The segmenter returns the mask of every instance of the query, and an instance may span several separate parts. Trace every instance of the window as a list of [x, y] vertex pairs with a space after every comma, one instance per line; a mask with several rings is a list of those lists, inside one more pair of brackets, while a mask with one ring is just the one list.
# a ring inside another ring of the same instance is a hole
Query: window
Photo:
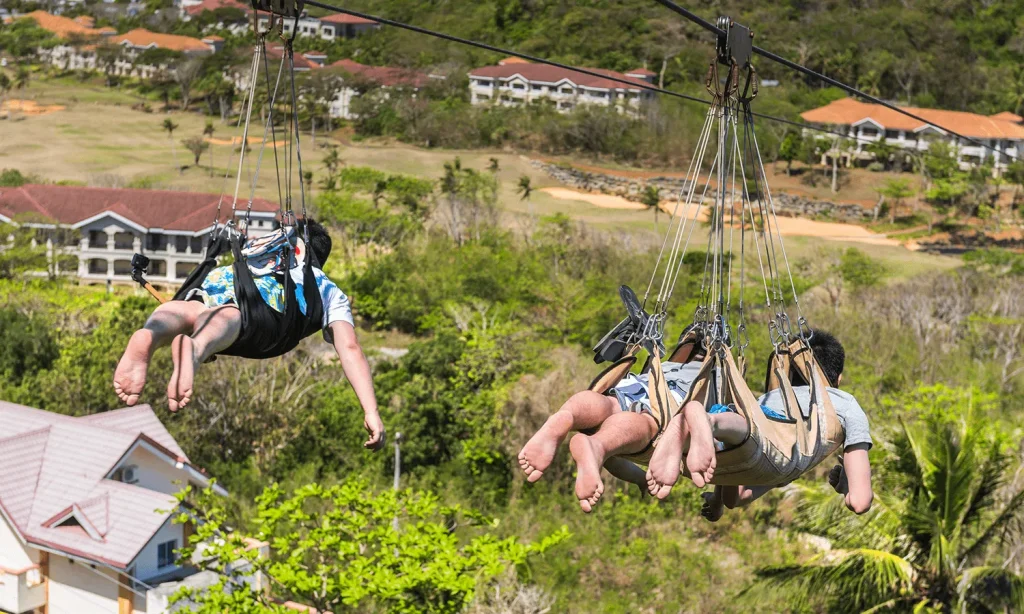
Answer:
[[886, 130], [885, 134], [885, 138], [888, 139], [898, 139], [899, 137], [899, 131], [897, 130]]
[[862, 127], [861, 130], [862, 136], [867, 137], [874, 137], [878, 135], [878, 130], [873, 127]]
[[542, 85], [532, 84], [531, 86], [531, 90], [534, 91], [543, 91], [544, 87]]
[[525, 89], [525, 85], [521, 83], [516, 83], [512, 85], [512, 88], [518, 90], [523, 90]]
[[177, 540], [175, 539], [159, 544], [157, 549], [158, 553], [158, 568], [161, 569], [175, 565], [176, 559], [175, 551], [177, 548]]
[[573, 88], [569, 87], [562, 87], [559, 91], [564, 94], [573, 94]]

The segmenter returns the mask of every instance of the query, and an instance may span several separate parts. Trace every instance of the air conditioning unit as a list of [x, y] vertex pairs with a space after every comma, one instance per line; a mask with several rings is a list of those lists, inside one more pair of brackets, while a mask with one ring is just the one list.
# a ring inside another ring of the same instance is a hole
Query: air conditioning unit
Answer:
[[138, 482], [138, 477], [137, 475], [138, 467], [134, 465], [128, 465], [123, 468], [122, 478], [123, 476], [122, 482], [129, 484], [134, 484]]

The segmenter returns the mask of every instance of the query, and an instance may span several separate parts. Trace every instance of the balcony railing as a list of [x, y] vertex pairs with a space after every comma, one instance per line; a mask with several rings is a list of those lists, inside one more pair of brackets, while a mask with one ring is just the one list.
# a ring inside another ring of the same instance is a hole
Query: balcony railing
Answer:
[[45, 583], [38, 565], [33, 565], [26, 568], [16, 570], [0, 567], [0, 610], [11, 612], [27, 612], [46, 605], [46, 590]]

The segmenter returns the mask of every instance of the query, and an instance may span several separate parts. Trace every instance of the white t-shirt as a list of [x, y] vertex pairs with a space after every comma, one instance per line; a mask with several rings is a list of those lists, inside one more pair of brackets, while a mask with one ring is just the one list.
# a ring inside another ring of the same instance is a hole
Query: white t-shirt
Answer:
[[[331, 341], [329, 330], [331, 324], [341, 321], [354, 325], [350, 301], [346, 294], [332, 281], [328, 277], [321, 269], [313, 267], [313, 273], [321, 296], [323, 307], [323, 322], [324, 336], [326, 340]], [[296, 287], [296, 293], [302, 313], [306, 314], [306, 307], [302, 288], [303, 280], [303, 270], [300, 265], [289, 270]]]

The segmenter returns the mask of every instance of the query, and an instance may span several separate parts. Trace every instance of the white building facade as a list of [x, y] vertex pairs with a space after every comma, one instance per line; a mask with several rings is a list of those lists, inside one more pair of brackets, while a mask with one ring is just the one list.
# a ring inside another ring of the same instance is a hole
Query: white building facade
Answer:
[[[830, 130], [847, 133], [854, 142], [852, 157], [867, 160], [872, 157], [865, 149], [871, 144], [883, 141], [900, 149], [912, 152], [924, 152], [935, 141], [943, 141], [951, 145], [963, 170], [982, 164], [991, 164], [996, 175], [1004, 170], [1013, 159], [1024, 156], [1024, 119], [1010, 112], [987, 116], [972, 113], [920, 108], [907, 108], [906, 110], [937, 125], [945, 127], [968, 138], [960, 138], [945, 131], [882, 106], [845, 98], [806, 112], [801, 115], [805, 121]], [[832, 141], [834, 137], [805, 131], [805, 135]]]
[[[63, 254], [77, 257], [77, 268], [72, 272], [83, 284], [132, 284], [131, 261], [134, 254], [143, 254], [151, 259], [147, 280], [159, 287], [172, 288], [180, 284], [204, 258], [206, 244], [221, 197], [217, 195], [164, 191], [27, 185], [19, 188], [0, 189], [0, 222], [26, 225], [37, 229], [38, 242], [46, 242], [48, 254], [59, 250]], [[276, 226], [277, 205], [257, 198], [253, 203], [249, 236], [255, 238], [272, 231]], [[236, 214], [236, 225], [243, 225], [245, 217], [244, 204]], [[226, 198], [222, 208], [229, 212], [230, 204]], [[24, 221], [25, 215], [32, 215], [32, 221]], [[47, 233], [59, 228], [61, 232]]]
[[600, 77], [550, 66], [517, 61], [507, 61], [498, 65], [476, 68], [469, 73], [470, 98], [473, 105], [491, 105], [514, 106], [539, 102], [552, 105], [559, 111], [568, 112], [582, 104], [612, 107], [633, 115], [639, 114], [643, 104], [653, 99], [653, 92], [643, 88], [652, 84], [655, 74], [645, 69], [639, 69], [625, 73], [599, 69], [589, 69], [606, 76]]

